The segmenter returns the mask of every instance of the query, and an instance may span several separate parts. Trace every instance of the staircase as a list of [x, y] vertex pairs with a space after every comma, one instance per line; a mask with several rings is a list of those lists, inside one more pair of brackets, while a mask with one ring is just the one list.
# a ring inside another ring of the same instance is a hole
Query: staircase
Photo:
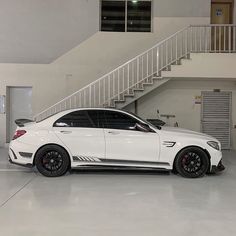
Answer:
[[181, 65], [181, 59], [190, 59], [190, 53], [236, 53], [236, 25], [192, 25], [179, 31], [162, 41], [143, 53], [139, 55], [85, 87], [79, 90], [38, 114], [33, 118], [38, 122], [52, 115], [64, 110], [83, 107], [109, 107], [121, 109], [158, 87], [167, 82], [170, 78], [162, 77], [162, 71], [170, 71], [172, 65]]

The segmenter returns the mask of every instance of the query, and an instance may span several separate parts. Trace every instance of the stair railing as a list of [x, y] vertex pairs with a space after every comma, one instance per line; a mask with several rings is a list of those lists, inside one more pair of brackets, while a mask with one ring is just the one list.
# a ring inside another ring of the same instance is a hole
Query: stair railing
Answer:
[[161, 72], [164, 70], [169, 70], [170, 66], [174, 64], [178, 64], [182, 58], [188, 58], [191, 52], [198, 53], [214, 53], [225, 52], [229, 53], [236, 52], [236, 25], [192, 25], [175, 33], [146, 51], [137, 56], [103, 76], [97, 80], [84, 87], [50, 107], [40, 113], [33, 118], [37, 121], [40, 121], [52, 115], [64, 110], [82, 107], [98, 107], [111, 106], [114, 100], [121, 101], [124, 99], [124, 95], [128, 95], [134, 92], [133, 90], [142, 88], [142, 84], [148, 82], [154, 77], [161, 77]]

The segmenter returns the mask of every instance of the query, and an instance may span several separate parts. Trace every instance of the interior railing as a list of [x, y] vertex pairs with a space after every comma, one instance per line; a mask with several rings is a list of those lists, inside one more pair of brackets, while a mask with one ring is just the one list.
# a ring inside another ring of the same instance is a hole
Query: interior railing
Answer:
[[52, 115], [64, 110], [82, 107], [102, 107], [111, 105], [112, 101], [117, 100], [119, 101], [123, 99], [125, 94], [129, 94], [133, 92], [133, 89], [142, 87], [142, 83], [147, 82], [154, 77], [160, 77], [162, 71], [169, 68], [170, 65], [179, 63], [180, 59], [189, 57], [190, 53], [231, 53], [236, 52], [236, 25], [192, 25], [175, 33], [146, 51], [132, 59], [95, 81], [72, 94], [38, 114], [33, 118], [37, 121], [40, 121]]

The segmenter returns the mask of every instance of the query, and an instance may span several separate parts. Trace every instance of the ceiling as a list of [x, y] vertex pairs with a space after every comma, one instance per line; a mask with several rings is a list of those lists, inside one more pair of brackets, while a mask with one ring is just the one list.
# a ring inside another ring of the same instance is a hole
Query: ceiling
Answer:
[[49, 63], [65, 53], [98, 31], [99, 23], [99, 0], [0, 0], [0, 63]]

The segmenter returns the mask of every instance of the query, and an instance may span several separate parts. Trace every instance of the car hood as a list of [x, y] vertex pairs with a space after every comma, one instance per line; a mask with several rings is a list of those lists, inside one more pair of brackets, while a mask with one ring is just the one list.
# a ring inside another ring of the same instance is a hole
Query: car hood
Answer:
[[189, 136], [197, 138], [206, 139], [214, 141], [219, 141], [213, 137], [209, 135], [197, 132], [190, 130], [179, 128], [174, 127], [162, 126], [162, 132], [163, 132], [170, 135], [177, 136]]

